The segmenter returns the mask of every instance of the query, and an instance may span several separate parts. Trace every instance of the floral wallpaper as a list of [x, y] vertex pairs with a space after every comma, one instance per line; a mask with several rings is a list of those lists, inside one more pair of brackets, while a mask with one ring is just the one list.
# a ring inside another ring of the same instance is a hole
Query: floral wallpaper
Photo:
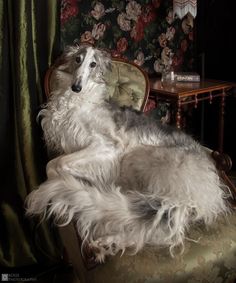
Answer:
[[61, 0], [61, 29], [62, 49], [66, 45], [71, 44], [75, 41], [89, 42], [101, 48], [106, 48], [110, 49], [113, 55], [117, 55], [133, 61], [144, 68], [149, 74], [160, 73], [171, 68], [177, 71], [191, 71], [193, 68], [194, 47], [193, 43], [194, 35], [193, 37], [194, 20], [189, 14], [181, 20], [173, 16], [172, 4], [173, 0], [101, 0], [97, 1], [79, 0]]

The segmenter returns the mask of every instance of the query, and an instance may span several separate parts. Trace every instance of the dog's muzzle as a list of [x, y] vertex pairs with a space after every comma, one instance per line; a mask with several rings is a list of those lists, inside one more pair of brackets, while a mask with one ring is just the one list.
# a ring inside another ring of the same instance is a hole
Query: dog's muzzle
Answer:
[[71, 88], [72, 90], [72, 91], [77, 93], [81, 91], [82, 90], [81, 81], [80, 79], [79, 81], [73, 84]]

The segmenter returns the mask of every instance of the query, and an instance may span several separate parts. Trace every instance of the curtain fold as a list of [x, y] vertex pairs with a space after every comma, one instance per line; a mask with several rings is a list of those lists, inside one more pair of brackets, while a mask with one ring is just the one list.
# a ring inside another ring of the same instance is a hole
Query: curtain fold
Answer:
[[60, 1], [54, 0], [1, 0], [0, 5], [0, 86], [0, 169], [1, 174], [0, 197], [0, 265], [10, 267], [22, 266], [36, 264], [53, 264], [60, 260], [61, 252], [56, 231], [50, 223], [38, 225], [38, 220], [25, 218], [24, 202], [26, 195], [40, 184], [45, 178], [45, 168], [47, 160], [47, 154], [42, 139], [42, 133], [36, 119], [40, 106], [44, 102], [43, 81], [46, 70], [58, 55], [60, 51], [60, 27], [59, 23], [60, 15]]

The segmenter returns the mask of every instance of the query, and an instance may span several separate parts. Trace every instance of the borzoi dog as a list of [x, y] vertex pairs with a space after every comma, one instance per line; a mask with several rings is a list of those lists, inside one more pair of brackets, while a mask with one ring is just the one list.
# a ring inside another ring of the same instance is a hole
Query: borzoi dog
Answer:
[[136, 253], [146, 245], [156, 245], [169, 247], [171, 254], [176, 246], [183, 246], [189, 226], [197, 222], [202, 222], [208, 225], [220, 214], [225, 214], [229, 210], [226, 199], [228, 195], [223, 184], [219, 178], [214, 163], [201, 145], [183, 132], [160, 124], [147, 116], [126, 108], [121, 108], [108, 101], [105, 79], [107, 71], [109, 72], [111, 62], [108, 54], [90, 46], [83, 45], [75, 47], [68, 47], [63, 54], [63, 63], [56, 69], [58, 81], [65, 82], [62, 87], [52, 92], [48, 102], [39, 113], [46, 143], [48, 150], [58, 155], [47, 164], [47, 180], [27, 197], [27, 215], [41, 214], [47, 218], [53, 216], [56, 222], [66, 225], [73, 220], [76, 224], [80, 237], [94, 249], [97, 261], [103, 261], [107, 255], [114, 255], [118, 252], [127, 250]]

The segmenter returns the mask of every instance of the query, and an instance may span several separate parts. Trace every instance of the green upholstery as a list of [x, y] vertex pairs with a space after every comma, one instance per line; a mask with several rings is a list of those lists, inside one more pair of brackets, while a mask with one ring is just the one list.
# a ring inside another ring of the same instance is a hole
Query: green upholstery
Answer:
[[106, 80], [108, 88], [109, 97], [116, 102], [121, 106], [130, 106], [134, 109], [138, 110], [142, 110], [144, 108], [149, 90], [147, 84], [147, 79], [144, 74], [136, 65], [128, 63], [124, 61], [114, 59], [112, 62], [112, 71], [107, 74]]
[[75, 230], [72, 225], [61, 228], [61, 234], [69, 257], [81, 282], [82, 283], [141, 283], [199, 283], [203, 282], [210, 283], [233, 282], [236, 277], [236, 214], [234, 213], [226, 219], [219, 219], [215, 225], [207, 229], [204, 227], [192, 227], [188, 237], [194, 240], [198, 240], [198, 242], [190, 241], [186, 240], [184, 253], [173, 258], [169, 254], [168, 249], [164, 248], [155, 248], [147, 247], [141, 252], [133, 256], [126, 254], [122, 256], [118, 255], [114, 257], [110, 257], [106, 263], [97, 266], [91, 270], [87, 270], [82, 261]]

